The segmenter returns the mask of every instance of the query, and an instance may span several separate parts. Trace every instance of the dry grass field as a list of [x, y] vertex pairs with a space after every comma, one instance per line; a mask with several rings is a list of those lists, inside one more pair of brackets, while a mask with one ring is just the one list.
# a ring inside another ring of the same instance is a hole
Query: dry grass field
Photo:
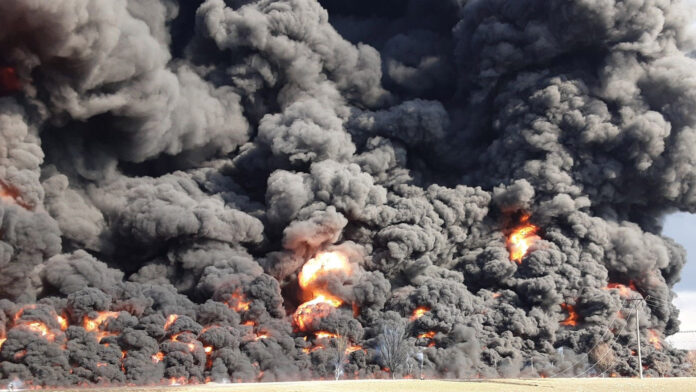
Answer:
[[217, 385], [213, 384], [195, 386], [157, 387], [102, 388], [96, 389], [86, 388], [61, 390], [67, 392], [87, 392], [91, 391], [108, 392], [218, 392], [226, 391], [235, 392], [401, 392], [515, 392], [538, 391], [561, 392], [619, 392], [623, 391], [638, 392], [696, 392], [696, 378], [637, 379], [583, 378], [581, 379], [544, 379], [522, 380], [511, 379], [478, 381], [443, 380], [437, 381], [400, 380], [394, 381], [387, 380], [331, 381], [240, 384]]

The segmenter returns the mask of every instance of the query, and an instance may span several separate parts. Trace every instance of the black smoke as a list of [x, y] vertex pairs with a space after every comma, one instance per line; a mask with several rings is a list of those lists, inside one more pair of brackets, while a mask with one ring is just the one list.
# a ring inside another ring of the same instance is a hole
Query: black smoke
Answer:
[[[313, 331], [346, 331], [352, 343], [364, 347], [350, 354], [343, 373], [350, 377], [386, 377], [377, 342], [383, 328], [404, 327], [413, 354], [421, 351], [430, 377], [480, 377], [594, 374], [588, 352], [605, 342], [617, 353], [616, 373], [634, 376], [637, 366], [631, 327], [639, 317], [648, 374], [666, 364], [676, 376], [684, 371], [684, 355], [662, 341], [678, 330], [678, 311], [671, 303], [686, 252], [661, 232], [664, 215], [676, 211], [696, 212], [696, 62], [686, 54], [694, 49], [689, 9], [680, 1], [440, 0], [376, 1], [306, 0], [115, 0], [4, 0], [0, 4], [0, 312], [5, 340], [0, 351], [0, 377], [40, 385], [182, 382], [312, 379], [334, 375], [334, 345], [294, 326], [292, 314], [303, 300], [296, 278], [303, 264], [322, 250], [347, 254], [353, 271], [323, 283], [345, 303], [311, 325]], [[519, 265], [510, 260], [505, 237], [513, 221], [527, 214], [542, 236]], [[637, 312], [610, 284], [634, 285], [633, 295], [653, 299]], [[578, 314], [578, 326], [564, 325], [570, 305]], [[85, 323], [113, 311], [92, 331]], [[417, 307], [430, 309], [419, 318], [410, 317]]]

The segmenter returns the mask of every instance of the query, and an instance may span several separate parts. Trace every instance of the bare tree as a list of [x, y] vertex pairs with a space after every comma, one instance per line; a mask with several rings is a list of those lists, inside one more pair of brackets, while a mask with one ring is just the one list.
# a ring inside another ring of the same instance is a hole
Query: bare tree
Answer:
[[336, 336], [333, 341], [336, 347], [336, 354], [334, 358], [334, 364], [335, 368], [334, 372], [335, 380], [339, 380], [344, 372], [344, 367], [348, 354], [348, 348], [350, 344], [350, 340], [346, 335], [345, 331], [337, 330], [336, 332]]
[[404, 327], [399, 325], [383, 326], [382, 334], [378, 338], [378, 350], [382, 361], [390, 373], [394, 380], [397, 374], [405, 364], [409, 356], [408, 343], [406, 333]]
[[672, 369], [672, 365], [670, 361], [667, 359], [665, 360], [654, 360], [652, 364], [653, 369], [657, 371], [661, 378], [668, 374], [671, 369]]
[[601, 343], [592, 349], [589, 354], [591, 362], [594, 362], [598, 370], [602, 371], [602, 377], [606, 373], [611, 371], [615, 366], [616, 362], [616, 358], [614, 350], [606, 343]]
[[689, 370], [689, 372], [692, 377], [696, 377], [696, 351], [690, 351], [687, 356], [687, 360], [690, 365]]

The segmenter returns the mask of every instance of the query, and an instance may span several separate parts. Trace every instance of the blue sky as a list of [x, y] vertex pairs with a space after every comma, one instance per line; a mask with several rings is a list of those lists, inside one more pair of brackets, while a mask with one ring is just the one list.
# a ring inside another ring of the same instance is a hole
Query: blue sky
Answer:
[[687, 262], [682, 272], [682, 280], [676, 286], [676, 291], [696, 291], [696, 215], [685, 213], [670, 214], [666, 219], [663, 235], [670, 237], [682, 245], [687, 251]]
[[[665, 220], [663, 235], [673, 238], [687, 250], [687, 262], [682, 272], [682, 279], [675, 287], [678, 296], [673, 303], [680, 309], [681, 330], [696, 330], [696, 215], [685, 213], [679, 213], [668, 216]], [[669, 340], [677, 347], [685, 349], [696, 349], [696, 334], [678, 334]]]

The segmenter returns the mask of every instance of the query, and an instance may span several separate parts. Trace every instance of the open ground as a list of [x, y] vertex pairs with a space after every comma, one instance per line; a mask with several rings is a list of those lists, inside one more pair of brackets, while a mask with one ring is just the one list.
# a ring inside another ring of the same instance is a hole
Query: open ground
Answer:
[[388, 392], [422, 392], [426, 391], [447, 392], [515, 392], [538, 391], [563, 392], [613, 392], [620, 391], [643, 392], [696, 392], [696, 378], [661, 378], [647, 379], [603, 378], [577, 378], [575, 379], [520, 379], [474, 380], [470, 381], [460, 380], [395, 380], [320, 381], [304, 382], [230, 384], [210, 384], [194, 386], [133, 387], [125, 388], [76, 388], [60, 390], [66, 392], [87, 392], [91, 391], [108, 392], [114, 391], [125, 392], [218, 392], [222, 391], [243, 392]]

